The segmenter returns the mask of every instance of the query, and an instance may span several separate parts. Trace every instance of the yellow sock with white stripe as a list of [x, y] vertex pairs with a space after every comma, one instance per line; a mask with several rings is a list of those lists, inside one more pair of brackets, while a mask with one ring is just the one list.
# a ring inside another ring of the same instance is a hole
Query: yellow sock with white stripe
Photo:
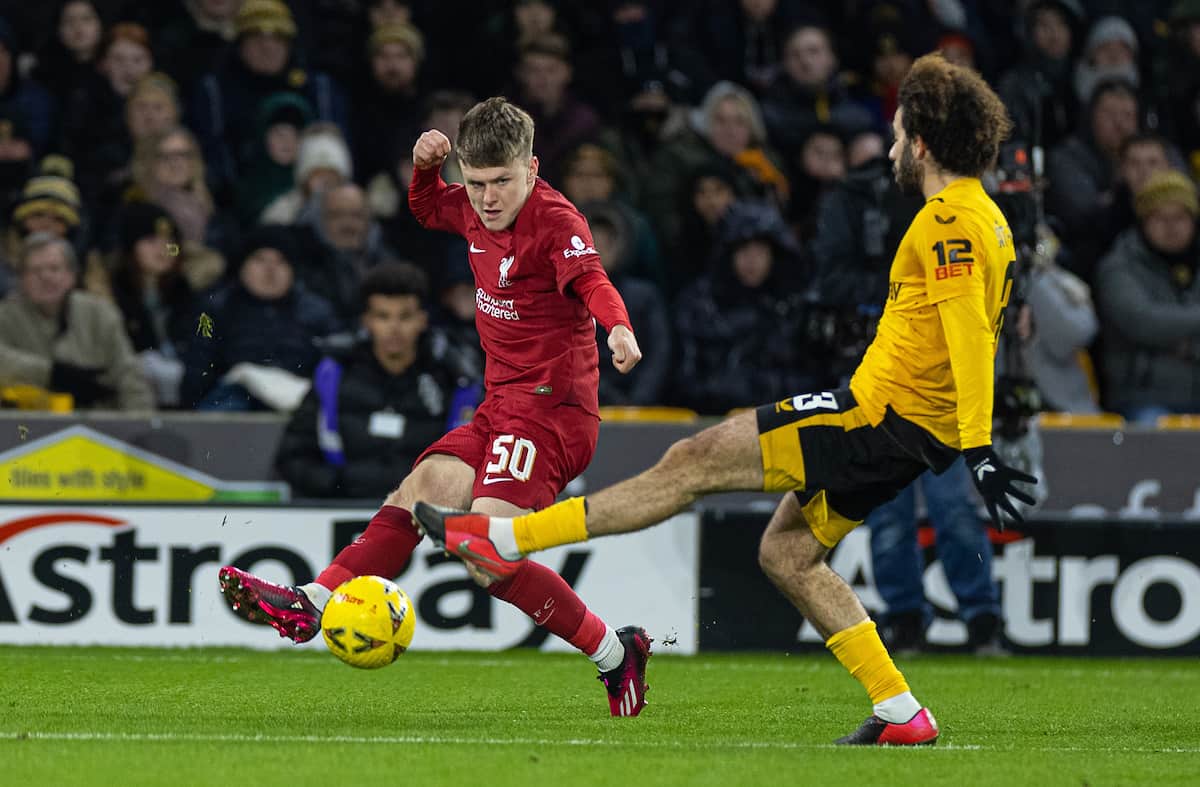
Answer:
[[864, 686], [874, 706], [875, 714], [886, 721], [898, 723], [908, 722], [920, 709], [920, 705], [912, 695], [904, 677], [896, 667], [878, 635], [875, 623], [868, 619], [833, 634], [825, 644], [843, 666]]
[[539, 511], [513, 518], [512, 525], [516, 544], [522, 554], [528, 554], [556, 546], [586, 541], [588, 537], [586, 526], [586, 506], [584, 497], [573, 497]]

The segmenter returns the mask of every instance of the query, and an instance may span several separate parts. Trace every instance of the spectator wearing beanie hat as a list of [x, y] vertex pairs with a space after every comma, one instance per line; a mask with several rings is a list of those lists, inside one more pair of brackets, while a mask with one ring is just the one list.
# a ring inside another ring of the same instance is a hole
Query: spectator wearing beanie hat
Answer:
[[64, 239], [81, 224], [81, 202], [79, 189], [69, 178], [54, 174], [40, 174], [28, 180], [22, 190], [20, 200], [14, 208], [12, 216], [16, 230], [22, 236], [38, 232], [47, 232]]
[[312, 109], [303, 97], [289, 91], [272, 94], [260, 107], [256, 121], [256, 149], [249, 161], [235, 191], [237, 217], [242, 228], [258, 223], [265, 209], [294, 186], [296, 167], [300, 152], [303, 131], [312, 121]]
[[1164, 413], [1200, 413], [1200, 278], [1196, 272], [1200, 259], [1200, 246], [1197, 242], [1197, 216], [1200, 210], [1195, 184], [1182, 172], [1166, 171], [1152, 175], [1133, 200], [1139, 225], [1124, 232], [1098, 267], [1096, 293], [1100, 310], [1104, 352], [1103, 372], [1107, 407], [1136, 423], [1152, 424]]
[[370, 76], [359, 82], [360, 86], [353, 97], [354, 123], [354, 162], [361, 183], [366, 183], [379, 174], [391, 172], [402, 155], [409, 155], [413, 144], [421, 129], [418, 125], [425, 97], [419, 83], [420, 68], [425, 56], [425, 41], [419, 30], [409, 24], [389, 24], [374, 30], [368, 42]]
[[34, 155], [39, 157], [46, 154], [50, 148], [57, 123], [57, 113], [54, 99], [49, 92], [35, 82], [22, 76], [17, 64], [18, 44], [14, 30], [5, 18], [0, 17], [0, 112], [19, 112], [27, 121], [29, 132], [29, 139], [34, 148]]
[[314, 218], [318, 210], [319, 195], [328, 189], [349, 181], [353, 174], [350, 151], [338, 129], [330, 124], [318, 123], [306, 129], [302, 137], [295, 164], [294, 187], [274, 200], [263, 212], [260, 221], [265, 224], [282, 224], [289, 225], [308, 222]]
[[329, 302], [295, 282], [293, 263], [294, 254], [290, 228], [268, 225], [254, 229], [243, 243], [235, 281], [201, 300], [201, 308], [211, 319], [212, 335], [191, 340], [184, 360], [185, 371], [181, 392], [182, 405], [199, 409], [235, 411], [294, 408], [302, 397], [319, 356], [315, 340], [340, 330]]
[[1095, 87], [1106, 81], [1123, 80], [1136, 89], [1140, 83], [1140, 74], [1137, 61], [1139, 45], [1134, 29], [1126, 20], [1118, 16], [1107, 16], [1100, 19], [1092, 26], [1085, 43], [1082, 56], [1076, 67], [1074, 76], [1076, 93], [1081, 106], [1089, 105]]
[[276, 92], [291, 92], [306, 98], [317, 120], [332, 122], [346, 135], [349, 125], [346, 101], [341, 88], [326, 74], [305, 69], [300, 64], [294, 44], [297, 28], [288, 6], [281, 0], [246, 0], [234, 20], [236, 39], [231, 57], [202, 78], [190, 109], [191, 124], [200, 139], [214, 179], [220, 186], [233, 185], [258, 148], [253, 121], [260, 106]]

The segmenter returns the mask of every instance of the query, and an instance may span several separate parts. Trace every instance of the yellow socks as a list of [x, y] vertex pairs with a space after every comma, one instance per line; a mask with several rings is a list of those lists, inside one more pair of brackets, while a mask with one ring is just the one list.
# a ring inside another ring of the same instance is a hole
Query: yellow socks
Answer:
[[909, 688], [903, 676], [895, 666], [877, 633], [875, 623], [868, 619], [832, 635], [825, 644], [839, 661], [865, 688], [873, 704], [878, 704], [893, 697], [909, 692]]
[[586, 512], [584, 497], [575, 497], [550, 506], [545, 509], [513, 518], [512, 525], [516, 543], [522, 554], [526, 554], [556, 546], [586, 541], [588, 537], [586, 526]]

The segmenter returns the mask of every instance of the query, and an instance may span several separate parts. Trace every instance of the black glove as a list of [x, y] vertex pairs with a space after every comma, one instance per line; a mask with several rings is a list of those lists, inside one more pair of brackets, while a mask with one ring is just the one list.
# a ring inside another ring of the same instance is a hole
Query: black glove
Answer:
[[965, 449], [963, 453], [975, 485], [986, 506], [992, 520], [1001, 531], [1006, 525], [1000, 514], [1000, 510], [1006, 511], [1014, 522], [1019, 523], [1025, 521], [1009, 499], [1009, 496], [1032, 506], [1036, 502], [1031, 495], [1019, 489], [1014, 483], [1018, 481], [1031, 484], [1039, 483], [1035, 477], [1002, 464], [990, 445]]
[[51, 368], [49, 389], [56, 392], [71, 394], [78, 406], [91, 406], [100, 400], [111, 396], [115, 393], [114, 389], [99, 382], [99, 377], [104, 370], [79, 366], [64, 362], [55, 362]]

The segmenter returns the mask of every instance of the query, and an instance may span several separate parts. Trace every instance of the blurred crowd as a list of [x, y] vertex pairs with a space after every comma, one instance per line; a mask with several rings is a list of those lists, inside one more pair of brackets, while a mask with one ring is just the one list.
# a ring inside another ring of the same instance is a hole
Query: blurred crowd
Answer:
[[[1147, 424], [1166, 414], [1200, 411], [1200, 292], [1196, 176], [1200, 169], [1200, 0], [808, 0], [73, 0], [39, 3], [0, 0], [0, 327], [0, 385], [7, 403], [55, 405], [38, 391], [69, 395], [74, 407], [304, 411], [306, 422], [320, 409], [313, 377], [329, 359], [397, 377], [407, 374], [426, 392], [414, 400], [443, 429], [479, 377], [474, 285], [461, 239], [421, 230], [406, 205], [413, 141], [423, 129], [438, 128], [454, 140], [460, 117], [479, 98], [503, 93], [533, 114], [542, 175], [584, 211], [647, 357], [632, 376], [617, 375], [602, 352], [602, 404], [679, 405], [708, 415], [842, 382], [868, 341], [885, 296], [891, 255], [921, 200], [896, 191], [887, 157], [898, 86], [914, 58], [933, 50], [980, 71], [1001, 94], [1016, 126], [986, 184], [1005, 208], [1022, 248], [1023, 271], [1002, 359], [1007, 376], [1037, 386], [1039, 408], [1080, 413], [1113, 411]], [[419, 320], [368, 319], [370, 294], [414, 301]], [[378, 362], [380, 341], [406, 345], [408, 364], [397, 372]], [[462, 179], [452, 156], [441, 173], [448, 182]], [[391, 406], [365, 395], [367, 408]]]

